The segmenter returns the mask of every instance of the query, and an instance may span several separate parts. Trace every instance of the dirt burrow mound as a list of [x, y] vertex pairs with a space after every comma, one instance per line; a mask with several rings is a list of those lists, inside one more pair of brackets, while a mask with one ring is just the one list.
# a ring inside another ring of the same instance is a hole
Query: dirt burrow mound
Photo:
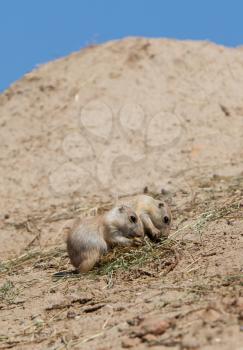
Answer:
[[[243, 125], [243, 58], [241, 50], [222, 47], [206, 42], [177, 41], [160, 39], [130, 38], [84, 49], [67, 57], [41, 66], [18, 81], [0, 96], [0, 164], [0, 184], [1, 192], [0, 215], [0, 305], [1, 317], [0, 348], [36, 349], [49, 348], [87, 348], [102, 349], [137, 348], [206, 349], [240, 348], [242, 341], [242, 267]], [[173, 209], [174, 222], [170, 240], [157, 245], [148, 243], [131, 251], [115, 251], [113, 255], [108, 255], [90, 275], [53, 279], [54, 272], [71, 269], [63, 243], [62, 228], [66, 221], [81, 215], [88, 215], [94, 209], [107, 210], [118, 196], [140, 193], [146, 185], [152, 194], [162, 193]]]

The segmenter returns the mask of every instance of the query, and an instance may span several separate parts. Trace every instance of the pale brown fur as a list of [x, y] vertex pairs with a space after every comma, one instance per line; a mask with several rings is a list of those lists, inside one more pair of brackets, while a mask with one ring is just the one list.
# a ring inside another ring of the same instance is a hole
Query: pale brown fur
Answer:
[[168, 236], [170, 230], [172, 218], [171, 211], [168, 205], [163, 201], [155, 199], [152, 196], [144, 195], [139, 195], [127, 202], [129, 206], [130, 205], [134, 210], [140, 218], [143, 224], [145, 234], [147, 234], [150, 238], [154, 239], [158, 239], [162, 236]]
[[136, 214], [129, 206], [122, 205], [113, 209], [102, 215], [82, 219], [78, 219], [74, 222], [73, 226], [66, 230], [67, 231], [67, 249], [72, 265], [81, 272], [87, 272], [92, 269], [101, 256], [106, 253], [108, 249], [114, 245], [119, 244], [126, 245], [131, 244], [131, 238], [144, 236], [143, 226], [139, 218]]

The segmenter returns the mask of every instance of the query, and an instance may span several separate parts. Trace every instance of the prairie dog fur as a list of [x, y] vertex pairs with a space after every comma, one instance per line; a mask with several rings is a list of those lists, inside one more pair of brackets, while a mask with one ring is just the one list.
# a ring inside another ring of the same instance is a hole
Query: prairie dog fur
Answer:
[[109, 248], [117, 244], [126, 245], [131, 244], [131, 238], [144, 236], [143, 226], [139, 217], [130, 206], [121, 205], [114, 208], [102, 215], [76, 220], [68, 232], [67, 237], [67, 249], [72, 265], [81, 272], [87, 272], [92, 269], [96, 262], [98, 262], [101, 256], [107, 252]]
[[172, 218], [171, 211], [168, 205], [163, 201], [155, 199], [150, 196], [142, 194], [137, 196], [134, 198], [128, 201], [128, 205], [130, 205], [141, 219], [144, 229], [144, 233], [152, 239], [157, 239], [162, 236], [168, 236], [169, 234]]

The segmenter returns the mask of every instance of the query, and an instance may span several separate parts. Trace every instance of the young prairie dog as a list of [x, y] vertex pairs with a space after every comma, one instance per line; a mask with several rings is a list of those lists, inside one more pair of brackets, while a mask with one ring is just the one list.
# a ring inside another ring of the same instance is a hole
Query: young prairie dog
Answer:
[[144, 229], [144, 233], [150, 237], [151, 239], [156, 240], [162, 236], [168, 236], [170, 229], [172, 217], [170, 209], [168, 205], [164, 202], [160, 200], [155, 199], [150, 196], [146, 195], [139, 195], [134, 198], [130, 200], [128, 205], [130, 205], [141, 219]]
[[80, 272], [87, 272], [92, 269], [96, 262], [98, 262], [101, 256], [107, 252], [109, 248], [117, 244], [126, 245], [131, 244], [131, 239], [137, 237], [143, 237], [144, 235], [143, 226], [140, 219], [133, 209], [125, 205], [121, 205], [114, 208], [102, 215], [81, 219], [77, 219], [74, 223], [73, 227], [69, 230], [67, 237], [67, 249], [72, 265]]

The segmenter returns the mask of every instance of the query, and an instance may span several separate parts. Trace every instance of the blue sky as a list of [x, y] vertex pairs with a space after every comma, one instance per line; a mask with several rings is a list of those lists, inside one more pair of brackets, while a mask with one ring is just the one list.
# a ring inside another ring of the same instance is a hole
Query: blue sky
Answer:
[[0, 41], [1, 45], [0, 58], [0, 91], [2, 91], [12, 83], [37, 65], [68, 54], [81, 48], [91, 43], [101, 43], [108, 40], [130, 36], [165, 37], [181, 39], [210, 40], [228, 46], [243, 45], [243, 0], [237, 0], [93, 0], [0, 0]]

